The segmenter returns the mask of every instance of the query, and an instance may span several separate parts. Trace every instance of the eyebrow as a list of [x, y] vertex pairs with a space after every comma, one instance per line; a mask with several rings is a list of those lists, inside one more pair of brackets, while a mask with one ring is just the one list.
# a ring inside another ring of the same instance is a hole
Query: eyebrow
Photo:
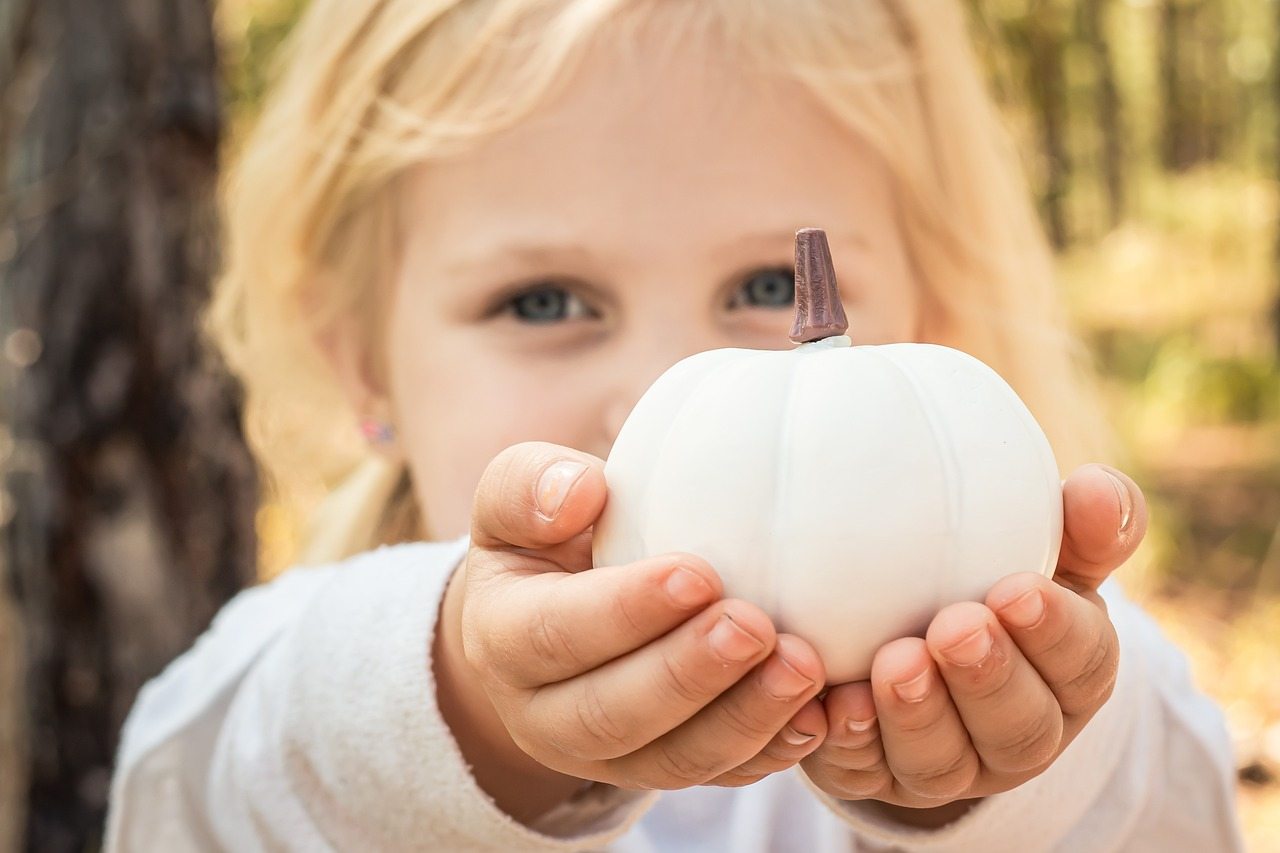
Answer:
[[[542, 266], [550, 268], [565, 265], [594, 269], [609, 266], [602, 255], [578, 243], [561, 242], [557, 239], [544, 242], [522, 238], [501, 244], [486, 252], [468, 252], [448, 265], [445, 272], [452, 273], [498, 263], [509, 263], [522, 266]], [[745, 248], [766, 247], [790, 256], [794, 249], [795, 233], [796, 229], [754, 231], [740, 235], [715, 247], [712, 251], [712, 257], [732, 256]], [[864, 233], [859, 230], [828, 231], [830, 242], [835, 245], [847, 244], [862, 248], [869, 245]]]
[[446, 272], [455, 273], [462, 270], [488, 265], [498, 262], [512, 262], [523, 265], [559, 265], [567, 262], [579, 265], [590, 266], [598, 261], [597, 255], [579, 244], [557, 243], [552, 242], [544, 243], [521, 241], [500, 244], [489, 251], [465, 253], [446, 267]]

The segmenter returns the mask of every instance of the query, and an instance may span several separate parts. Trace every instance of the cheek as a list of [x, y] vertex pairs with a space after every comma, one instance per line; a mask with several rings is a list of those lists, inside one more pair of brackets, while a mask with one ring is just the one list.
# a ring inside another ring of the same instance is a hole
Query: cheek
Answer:
[[854, 296], [850, 312], [850, 332], [855, 344], [878, 344], [913, 341], [918, 337], [922, 318], [922, 304], [919, 285], [905, 256], [897, 253], [885, 253], [866, 260], [858, 269], [859, 274], [853, 287]]
[[538, 383], [527, 364], [504, 354], [449, 339], [447, 332], [430, 337], [419, 332], [416, 339], [411, 335], [391, 336], [390, 389], [400, 446], [411, 473], [428, 532], [432, 539], [450, 538], [467, 532], [474, 489], [487, 464], [504, 448], [525, 440], [541, 440], [570, 445], [574, 443], [572, 423], [574, 382]]

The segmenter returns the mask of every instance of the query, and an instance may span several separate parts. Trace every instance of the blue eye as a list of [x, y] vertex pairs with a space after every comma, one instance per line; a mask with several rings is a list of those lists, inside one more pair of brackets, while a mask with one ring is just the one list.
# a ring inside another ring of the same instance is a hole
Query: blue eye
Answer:
[[731, 307], [754, 307], [777, 308], [790, 307], [794, 304], [795, 288], [794, 270], [779, 268], [757, 271], [745, 280], [742, 287], [731, 300]]
[[564, 320], [592, 316], [592, 312], [578, 296], [561, 287], [548, 285], [528, 290], [509, 299], [502, 307], [502, 313], [512, 313], [518, 321], [532, 324], [552, 324]]

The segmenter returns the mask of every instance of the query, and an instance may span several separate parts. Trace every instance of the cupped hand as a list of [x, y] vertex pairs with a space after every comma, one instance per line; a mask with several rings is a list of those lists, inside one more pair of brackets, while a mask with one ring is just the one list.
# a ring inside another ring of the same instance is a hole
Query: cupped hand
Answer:
[[822, 745], [801, 762], [805, 772], [820, 789], [839, 799], [871, 799], [919, 810], [1010, 790], [1044, 771], [1091, 719], [1111, 694], [1118, 669], [1119, 643], [1097, 587], [1137, 548], [1146, 530], [1147, 512], [1142, 493], [1129, 477], [1096, 463], [1079, 468], [1064, 482], [1064, 539], [1054, 579], [1025, 572], [1004, 578], [991, 589], [984, 603], [966, 602], [947, 606], [933, 619], [924, 638], [905, 638], [886, 644], [875, 655], [870, 680], [833, 686], [824, 697], [828, 734]]
[[826, 714], [816, 697], [825, 679], [818, 653], [796, 636], [778, 634], [766, 614], [746, 601], [722, 598], [722, 583], [707, 562], [687, 554], [663, 554], [623, 566], [591, 567], [591, 529], [607, 499], [602, 461], [596, 457], [553, 444], [532, 442], [508, 447], [487, 467], [476, 492], [462, 608], [462, 644], [465, 658], [516, 745], [546, 767], [570, 776], [636, 789], [672, 789], [701, 784], [742, 785], [791, 766], [815, 748], [826, 732]]

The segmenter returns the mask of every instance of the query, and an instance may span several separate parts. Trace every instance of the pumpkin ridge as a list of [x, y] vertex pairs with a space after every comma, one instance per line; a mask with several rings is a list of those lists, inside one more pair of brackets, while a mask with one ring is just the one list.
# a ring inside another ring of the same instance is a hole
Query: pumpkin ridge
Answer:
[[960, 526], [959, 509], [961, 501], [956, 491], [962, 486], [955, 449], [936, 410], [929, 401], [912, 369], [900, 362], [894, 355], [884, 352], [881, 347], [867, 347], [863, 349], [874, 349], [877, 356], [903, 378], [927, 424], [946, 487], [945, 571], [939, 575], [946, 578], [947, 596], [935, 585], [934, 613], [955, 599], [957, 566], [957, 543]]
[[[653, 477], [654, 463], [661, 453], [654, 453], [654, 448], [660, 449], [665, 446], [671, 424], [675, 420], [674, 416], [665, 422], [666, 429], [658, 436], [641, 445], [650, 455], [650, 464], [645, 475], [636, 486], [633, 497], [634, 506], [643, 512], [631, 512], [629, 519], [609, 518], [611, 525], [622, 528], [613, 534], [614, 538], [629, 543], [631, 547], [626, 549], [630, 555], [627, 559], [618, 560], [619, 564], [651, 555], [643, 529]], [[625, 443], [629, 435], [629, 428], [637, 411], [647, 411], [652, 408], [650, 393], [646, 392], [636, 404], [615, 438], [615, 445]], [[688, 370], [693, 376], [693, 390], [697, 389], [708, 374], [723, 364], [727, 364], [732, 359], [719, 359], [706, 366], [688, 364]], [[685, 359], [665, 371], [649, 390], [650, 392], [683, 365], [703, 355], [732, 352], [735, 348], [723, 348], [703, 352]], [[605, 468], [607, 479], [611, 464], [615, 464], [615, 453], [611, 450]], [[669, 398], [678, 402], [689, 394], [687, 388], [683, 395]], [[610, 515], [611, 510], [607, 501], [604, 515]], [[611, 498], [614, 485], [609, 484]], [[596, 548], [593, 544], [593, 562]]]
[[[668, 419], [660, 441], [656, 442], [657, 450], [653, 455], [652, 462], [644, 482], [644, 492], [636, 502], [640, 510], [639, 517], [643, 526], [654, 516], [652, 504], [654, 497], [652, 486], [655, 472], [661, 469], [663, 459], [667, 452], [673, 433], [673, 427], [681, 412], [691, 399], [696, 399], [703, 388], [715, 378], [732, 368], [753, 364], [759, 356], [755, 356], [744, 360], [727, 359], [709, 368], [683, 396], [683, 400]], [[641, 525], [636, 531], [642, 555], [646, 557], [653, 556], [648, 541], [648, 530]], [[759, 355], [768, 355], [772, 351], [760, 351]], [[718, 573], [718, 567], [712, 566]]]
[[779, 528], [783, 522], [782, 508], [789, 504], [784, 499], [789, 491], [789, 482], [786, 478], [791, 467], [792, 453], [791, 435], [794, 431], [796, 400], [800, 371], [804, 369], [804, 361], [797, 361], [788, 372], [787, 388], [776, 433], [776, 445], [780, 450], [776, 455], [772, 509], [772, 523], [770, 527], [774, 535], [770, 537], [768, 565], [772, 568], [770, 590], [770, 610], [780, 616], [782, 600], [780, 590], [781, 579], [784, 573], [779, 568], [779, 560], [784, 550], [779, 544], [787, 539], [785, 533], [780, 533]]

